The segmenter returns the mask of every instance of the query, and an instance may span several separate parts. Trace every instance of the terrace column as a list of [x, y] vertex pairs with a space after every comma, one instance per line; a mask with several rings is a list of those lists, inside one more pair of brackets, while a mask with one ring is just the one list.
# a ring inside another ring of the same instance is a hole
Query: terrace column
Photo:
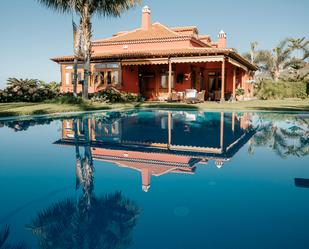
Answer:
[[245, 74], [243, 71], [241, 74], [241, 88], [244, 88], [244, 78]]
[[168, 79], [168, 98], [172, 97], [171, 96], [172, 88], [172, 63], [170, 58], [169, 60], [169, 64]]
[[220, 146], [222, 151], [223, 151], [224, 143], [224, 112], [221, 112], [220, 123]]
[[232, 115], [232, 130], [234, 133], [235, 129], [235, 112], [233, 112]]
[[171, 145], [172, 133], [171, 135], [172, 120], [172, 113], [170, 112], [168, 112], [168, 144], [167, 149], [170, 149]]
[[223, 58], [221, 72], [221, 97], [220, 101], [223, 102], [225, 101], [225, 58]]
[[233, 70], [233, 82], [232, 97], [233, 102], [236, 98], [236, 68], [234, 65]]

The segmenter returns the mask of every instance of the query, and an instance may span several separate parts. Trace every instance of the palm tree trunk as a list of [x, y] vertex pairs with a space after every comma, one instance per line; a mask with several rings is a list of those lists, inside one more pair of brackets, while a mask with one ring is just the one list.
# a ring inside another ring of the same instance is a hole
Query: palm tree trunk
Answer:
[[83, 37], [84, 45], [84, 76], [83, 93], [83, 97], [84, 99], [88, 99], [88, 88], [89, 76], [90, 68], [91, 48], [91, 36], [92, 32], [91, 21], [90, 22], [91, 16], [89, 10], [89, 4], [86, 2], [83, 7], [83, 10], [81, 14], [81, 24]]
[[276, 83], [279, 79], [280, 73], [280, 72], [279, 68], [276, 68], [274, 71], [274, 79]]
[[85, 58], [84, 71], [84, 75], [83, 92], [83, 97], [84, 99], [88, 99], [88, 88], [90, 72], [90, 56], [86, 56]]

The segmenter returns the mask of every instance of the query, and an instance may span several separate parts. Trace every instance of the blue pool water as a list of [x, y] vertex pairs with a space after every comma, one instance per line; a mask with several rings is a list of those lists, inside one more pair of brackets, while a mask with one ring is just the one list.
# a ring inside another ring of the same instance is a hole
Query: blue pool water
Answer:
[[[176, 111], [156, 110], [132, 110], [124, 112], [106, 112], [62, 118], [33, 118], [21, 120], [0, 120], [0, 248], [21, 245], [25, 248], [131, 248], [137, 249], [220, 248], [244, 249], [251, 248], [309, 248], [309, 114]], [[1, 246], [1, 237], [6, 242]]]

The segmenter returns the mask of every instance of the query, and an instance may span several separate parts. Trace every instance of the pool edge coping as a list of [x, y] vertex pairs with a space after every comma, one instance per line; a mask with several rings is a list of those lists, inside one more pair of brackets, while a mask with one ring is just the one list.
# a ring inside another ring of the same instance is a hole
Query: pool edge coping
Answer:
[[309, 114], [309, 109], [308, 111], [300, 110], [302, 111], [292, 110], [286, 110], [288, 111], [280, 110], [266, 110], [244, 109], [207, 109], [191, 108], [169, 107], [152, 107], [142, 106], [140, 107], [122, 107], [111, 109], [91, 110], [87, 111], [65, 112], [61, 112], [45, 114], [27, 115], [20, 115], [22, 116], [17, 115], [4, 117], [0, 117], [0, 121], [22, 120], [32, 118], [41, 118], [54, 117], [58, 118], [70, 116], [76, 116], [86, 114], [92, 114], [104, 112], [112, 112], [132, 110], [136, 109], [137, 110], [164, 110], [168, 111], [169, 110], [173, 111], [177, 110], [186, 111], [192, 111], [215, 112], [226, 112], [224, 113], [233, 112], [239, 112], [243, 113], [247, 112], [252, 113], [252, 112], [259, 113], [270, 113], [293, 114]]

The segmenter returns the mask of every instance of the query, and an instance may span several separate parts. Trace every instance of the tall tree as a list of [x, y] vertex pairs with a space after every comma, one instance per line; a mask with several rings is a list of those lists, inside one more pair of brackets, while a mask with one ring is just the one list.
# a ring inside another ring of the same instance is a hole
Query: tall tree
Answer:
[[289, 43], [290, 48], [294, 51], [293, 56], [289, 62], [288, 61], [288, 66], [289, 66], [296, 70], [302, 68], [306, 65], [306, 61], [308, 60], [309, 56], [309, 40], [305, 40], [307, 39], [304, 37], [300, 38], [291, 38], [289, 39], [290, 45]]
[[249, 52], [244, 54], [243, 56], [253, 64], [255, 64], [255, 61], [256, 55], [258, 51], [256, 50], [258, 45], [258, 42], [254, 41], [255, 42], [250, 42], [250, 50]]
[[261, 71], [269, 72], [272, 68], [273, 64], [272, 56], [273, 56], [270, 50], [257, 50], [258, 42], [255, 41], [250, 43], [250, 51], [242, 55], [253, 64], [257, 66], [260, 70]]
[[113, 16], [117, 17], [121, 15], [124, 11], [139, 4], [142, 0], [36, 0], [49, 8], [53, 9], [60, 12], [65, 13], [74, 12], [80, 16], [80, 24], [83, 41], [83, 49], [84, 71], [84, 79], [83, 98], [88, 99], [88, 84], [90, 72], [91, 47], [92, 27], [91, 19], [94, 15], [105, 16]]
[[[271, 50], [257, 50], [257, 42], [251, 42], [250, 47], [250, 51], [244, 54], [245, 58], [255, 65], [259, 67], [260, 71], [266, 72], [276, 81], [278, 81], [280, 74], [280, 72], [287, 68], [292, 67], [290, 68], [298, 69], [305, 65], [306, 60], [309, 58], [309, 51], [308, 44], [309, 46], [309, 41], [304, 38], [292, 39], [294, 38], [287, 38], [279, 43], [276, 47]], [[296, 57], [295, 55], [295, 51], [301, 51], [302, 56]]]

